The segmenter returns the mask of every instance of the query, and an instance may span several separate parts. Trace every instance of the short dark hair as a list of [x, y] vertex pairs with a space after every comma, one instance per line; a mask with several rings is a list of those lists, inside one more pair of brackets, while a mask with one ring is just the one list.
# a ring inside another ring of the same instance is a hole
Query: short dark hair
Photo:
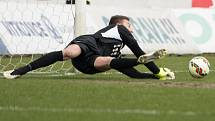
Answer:
[[116, 24], [120, 22], [120, 21], [125, 19], [129, 21], [129, 17], [121, 15], [116, 15], [112, 16], [109, 22], [109, 25], [114, 24]]

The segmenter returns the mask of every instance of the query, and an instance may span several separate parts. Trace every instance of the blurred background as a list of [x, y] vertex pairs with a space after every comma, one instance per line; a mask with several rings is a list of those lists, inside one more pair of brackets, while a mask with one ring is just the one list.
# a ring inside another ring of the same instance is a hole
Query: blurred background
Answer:
[[[103, 6], [105, 7], [110, 6], [125, 7], [146, 8], [185, 8], [198, 7], [202, 7], [206, 8], [213, 7], [213, 4], [214, 0], [132, 0], [132, 2], [129, 0], [90, 0], [91, 5], [96, 6]], [[27, 2], [45, 2], [50, 3], [65, 4], [66, 2], [69, 3], [69, 1], [73, 1], [71, 0], [35, 0], [0, 0], [1, 1], [10, 1]]]

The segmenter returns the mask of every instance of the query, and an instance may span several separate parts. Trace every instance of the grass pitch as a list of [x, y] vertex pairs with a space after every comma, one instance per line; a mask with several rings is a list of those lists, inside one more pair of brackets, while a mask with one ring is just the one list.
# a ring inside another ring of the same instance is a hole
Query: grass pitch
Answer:
[[[211, 66], [211, 71], [209, 75], [202, 79], [196, 79], [191, 77], [188, 72], [188, 62], [193, 56], [185, 55], [187, 56], [169, 56], [155, 62], [160, 66], [169, 68], [175, 71], [176, 75], [176, 79], [172, 81], [168, 81], [132, 79], [125, 76], [114, 71], [110, 71], [106, 73], [91, 75], [78, 74], [72, 75], [66, 75], [28, 74], [16, 80], [4, 80], [1, 75], [0, 81], [0, 121], [141, 121], [211, 121], [215, 120], [215, 74], [214, 69], [215, 59], [215, 55], [202, 55], [209, 59]], [[136, 67], [141, 71], [148, 71], [143, 65]]]

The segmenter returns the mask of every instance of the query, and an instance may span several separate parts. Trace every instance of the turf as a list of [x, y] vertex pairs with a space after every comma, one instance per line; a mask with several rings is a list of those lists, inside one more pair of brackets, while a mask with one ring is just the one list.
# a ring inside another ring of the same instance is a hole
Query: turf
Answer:
[[[160, 66], [164, 66], [170, 68], [176, 72], [176, 79], [172, 81], [168, 81], [133, 79], [127, 77], [114, 71], [110, 71], [107, 73], [92, 75], [77, 74], [73, 75], [59, 75], [53, 74], [49, 75], [45, 74], [28, 74], [16, 80], [6, 80], [1, 77], [0, 80], [0, 121], [137, 121], [141, 120], [148, 121], [211, 121], [215, 120], [215, 79], [214, 65], [215, 55], [204, 55], [209, 61], [211, 65], [211, 71], [209, 75], [202, 79], [196, 79], [191, 77], [187, 71], [188, 62], [193, 56], [189, 55], [183, 56], [177, 56], [169, 56], [155, 62]], [[143, 65], [136, 67], [141, 71], [148, 71]]]

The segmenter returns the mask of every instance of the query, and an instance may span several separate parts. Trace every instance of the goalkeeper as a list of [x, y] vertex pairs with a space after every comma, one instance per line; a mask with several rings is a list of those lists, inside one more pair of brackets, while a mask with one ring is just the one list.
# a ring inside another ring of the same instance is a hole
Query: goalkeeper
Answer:
[[[3, 74], [5, 78], [10, 79], [14, 79], [19, 77], [25, 74], [30, 71], [43, 67], [50, 65], [58, 61], [62, 61], [66, 60], [71, 59], [73, 66], [80, 71], [86, 74], [93, 74], [106, 71], [112, 69], [118, 70], [120, 72], [132, 78], [149, 79], [158, 79], [162, 80], [171, 79], [175, 79], [174, 73], [169, 70], [170, 69], [165, 68], [161, 68], [157, 67], [153, 61], [160, 58], [166, 54], [165, 49], [158, 50], [154, 52], [146, 54], [142, 50], [139, 46], [137, 42], [134, 38], [132, 34], [132, 27], [127, 16], [116, 15], [111, 17], [110, 21], [108, 26], [100, 30], [94, 34], [88, 35], [83, 35], [76, 38], [72, 41], [69, 44], [66, 48], [60, 51], [56, 51], [49, 53], [45, 55], [25, 66], [14, 70], [5, 71]], [[120, 55], [121, 55], [120, 51], [126, 44], [134, 54], [137, 58], [121, 58]], [[140, 72], [134, 68], [136, 66], [140, 64], [144, 64], [152, 73], [144, 73]]]

